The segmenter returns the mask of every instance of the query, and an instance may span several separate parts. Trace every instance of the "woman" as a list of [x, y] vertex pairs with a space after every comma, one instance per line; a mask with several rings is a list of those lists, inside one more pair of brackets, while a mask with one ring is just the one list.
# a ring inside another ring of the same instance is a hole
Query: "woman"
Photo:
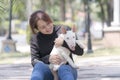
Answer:
[[[59, 46], [63, 46], [67, 48], [68, 48], [68, 47], [65, 42], [62, 38], [57, 38], [59, 33], [60, 33], [61, 29], [61, 26], [59, 26], [53, 25], [53, 23], [50, 17], [44, 12], [40, 10], [39, 10], [35, 12], [31, 15], [29, 22], [31, 29], [33, 33], [33, 36], [32, 34], [30, 42], [31, 54], [31, 62], [33, 66], [33, 72], [32, 70], [31, 80], [53, 80], [54, 78], [52, 73], [48, 66], [50, 62], [52, 63], [59, 64], [62, 60], [58, 55], [52, 56], [50, 56], [50, 53], [54, 45], [55, 44]], [[77, 78], [77, 73], [76, 69], [72, 68], [69, 64], [64, 64], [66, 65], [63, 65], [59, 68], [57, 72], [59, 80], [76, 80]], [[78, 55], [82, 55], [83, 53], [83, 49], [77, 45], [76, 46], [76, 47], [75, 51], [71, 52]], [[69, 29], [67, 26], [66, 29]], [[70, 54], [71, 58], [73, 57]]]

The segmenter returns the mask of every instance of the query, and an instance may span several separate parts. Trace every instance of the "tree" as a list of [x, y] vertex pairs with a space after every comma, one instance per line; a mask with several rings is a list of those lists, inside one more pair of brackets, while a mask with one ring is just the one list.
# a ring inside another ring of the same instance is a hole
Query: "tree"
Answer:
[[107, 0], [106, 4], [107, 10], [107, 17], [106, 21], [108, 26], [111, 26], [111, 22], [113, 19], [113, 7], [112, 3], [113, 5], [113, 0]]
[[98, 14], [101, 19], [103, 26], [104, 28], [104, 23], [108, 24], [107, 25], [107, 26], [111, 26], [111, 22], [113, 18], [113, 8], [112, 3], [113, 5], [113, 0], [95, 0], [95, 2], [99, 5], [98, 8], [99, 6], [101, 10], [102, 11], [98, 13], [100, 14]]
[[13, 19], [17, 19], [15, 18], [22, 20], [27, 20], [26, 6], [27, 4], [26, 5], [27, 0], [13, 0]]
[[71, 13], [72, 20], [70, 21], [74, 21], [74, 9], [73, 4], [73, 0], [67, 0], [67, 2], [69, 6]]
[[65, 11], [66, 13], [65, 4], [66, 3], [65, 0], [60, 0], [60, 9], [61, 15], [60, 13], [61, 17], [60, 17], [62, 21], [65, 21]]

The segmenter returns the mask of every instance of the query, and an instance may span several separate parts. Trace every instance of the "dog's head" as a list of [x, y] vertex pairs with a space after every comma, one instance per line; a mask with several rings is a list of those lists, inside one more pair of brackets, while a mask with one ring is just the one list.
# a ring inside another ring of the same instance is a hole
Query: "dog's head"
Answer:
[[63, 27], [62, 32], [64, 35], [64, 39], [70, 49], [73, 51], [75, 50], [76, 42], [75, 30], [75, 26], [73, 26], [71, 30], [67, 31], [66, 31]]

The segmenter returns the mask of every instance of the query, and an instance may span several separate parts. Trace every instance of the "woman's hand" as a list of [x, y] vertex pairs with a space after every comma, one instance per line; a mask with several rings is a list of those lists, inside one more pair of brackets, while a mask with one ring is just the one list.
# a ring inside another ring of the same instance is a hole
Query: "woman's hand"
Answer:
[[55, 46], [58, 47], [62, 45], [64, 40], [63, 37], [59, 37], [57, 38], [56, 38], [54, 42], [55, 42]]
[[50, 63], [55, 64], [59, 64], [63, 61], [61, 57], [58, 55], [50, 55], [49, 60]]

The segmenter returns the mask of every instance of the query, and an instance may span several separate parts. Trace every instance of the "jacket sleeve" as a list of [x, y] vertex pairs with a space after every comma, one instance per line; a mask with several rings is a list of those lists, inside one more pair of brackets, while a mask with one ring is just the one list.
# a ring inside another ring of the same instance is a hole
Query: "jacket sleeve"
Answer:
[[83, 55], [84, 51], [82, 47], [80, 47], [76, 42], [75, 51], [70, 50], [70, 49], [65, 41], [64, 41], [62, 46], [68, 48], [71, 52], [72, 53], [78, 55]]
[[36, 63], [41, 62], [43, 62], [49, 64], [49, 55], [43, 56], [45, 57], [40, 58], [40, 54], [39, 56], [40, 53], [39, 48], [37, 42], [36, 35], [33, 35], [31, 38], [30, 42], [31, 56], [31, 63], [33, 67]]
[[35, 35], [34, 34], [31, 38], [30, 42], [30, 46], [31, 56], [31, 62], [33, 66], [38, 62], [40, 61], [39, 58], [39, 53], [38, 55], [39, 51], [37, 45], [37, 43]]

